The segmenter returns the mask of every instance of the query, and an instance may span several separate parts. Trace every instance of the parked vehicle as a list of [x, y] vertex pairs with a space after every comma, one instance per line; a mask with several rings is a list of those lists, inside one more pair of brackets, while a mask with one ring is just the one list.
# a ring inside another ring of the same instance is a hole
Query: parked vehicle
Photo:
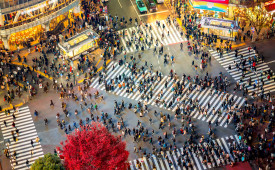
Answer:
[[157, 3], [160, 4], [160, 3], [164, 3], [164, 0], [154, 0], [156, 4]]
[[136, 0], [136, 3], [138, 8], [141, 14], [142, 13], [147, 13], [147, 8], [142, 0]]
[[152, 0], [146, 0], [146, 4], [149, 11], [152, 12], [156, 12], [157, 11], [157, 7], [155, 2]]

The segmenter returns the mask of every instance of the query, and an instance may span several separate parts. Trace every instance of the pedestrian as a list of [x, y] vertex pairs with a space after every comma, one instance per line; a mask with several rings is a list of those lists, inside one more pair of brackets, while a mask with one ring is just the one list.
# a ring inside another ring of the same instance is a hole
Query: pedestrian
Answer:
[[7, 124], [5, 120], [3, 122], [5, 126], [6, 128], [7, 126]]
[[54, 106], [54, 104], [52, 100], [50, 100], [50, 106]]
[[26, 162], [26, 166], [29, 167], [29, 160], [27, 158]]
[[149, 121], [151, 125], [152, 123], [152, 118], [150, 116]]
[[34, 113], [34, 117], [35, 115], [37, 118], [38, 114], [38, 113], [35, 109]]
[[34, 146], [33, 143], [34, 145], [32, 138], [31, 140], [31, 144], [33, 148]]
[[44, 118], [44, 121], [45, 125], [48, 125], [48, 121], [47, 118]]

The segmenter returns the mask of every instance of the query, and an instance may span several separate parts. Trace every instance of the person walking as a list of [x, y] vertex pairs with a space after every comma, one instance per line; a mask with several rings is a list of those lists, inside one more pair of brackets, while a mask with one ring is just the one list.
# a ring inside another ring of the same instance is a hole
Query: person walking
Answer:
[[50, 106], [54, 106], [54, 104], [52, 100], [50, 100]]
[[29, 167], [29, 160], [27, 158], [26, 163], [27, 167]]
[[35, 109], [34, 113], [34, 117], [35, 115], [37, 118], [38, 114], [38, 113]]
[[32, 139], [31, 142], [32, 147], [34, 147], [33, 143], [34, 144], [33, 140]]
[[48, 125], [48, 121], [47, 118], [44, 118], [45, 125]]

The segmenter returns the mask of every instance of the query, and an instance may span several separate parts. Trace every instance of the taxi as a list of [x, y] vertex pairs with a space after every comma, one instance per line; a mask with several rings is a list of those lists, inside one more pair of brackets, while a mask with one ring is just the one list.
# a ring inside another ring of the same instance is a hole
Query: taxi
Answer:
[[142, 0], [136, 0], [136, 3], [138, 8], [141, 14], [142, 13], [147, 13], [147, 8]]

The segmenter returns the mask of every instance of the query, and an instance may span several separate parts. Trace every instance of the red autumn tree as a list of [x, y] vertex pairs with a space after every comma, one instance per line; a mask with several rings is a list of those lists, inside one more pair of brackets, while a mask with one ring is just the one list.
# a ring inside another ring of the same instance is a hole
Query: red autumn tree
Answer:
[[64, 157], [64, 164], [66, 169], [75, 170], [96, 170], [100, 169], [105, 170], [126, 170], [130, 164], [127, 161], [129, 153], [126, 149], [126, 143], [121, 141], [121, 138], [113, 135], [108, 131], [106, 127], [99, 123], [93, 122], [91, 125], [83, 127], [78, 131], [76, 131], [71, 134], [67, 135], [67, 138], [65, 142], [61, 142], [62, 148], [58, 147], [57, 149], [62, 157]]

